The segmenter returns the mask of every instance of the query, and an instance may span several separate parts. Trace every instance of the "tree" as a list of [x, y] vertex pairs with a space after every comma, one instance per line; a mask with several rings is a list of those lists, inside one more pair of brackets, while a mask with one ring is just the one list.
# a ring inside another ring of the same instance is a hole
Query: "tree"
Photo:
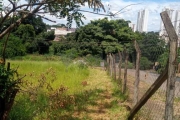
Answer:
[[55, 36], [53, 31], [49, 31], [51, 32], [41, 33], [36, 37], [34, 43], [36, 44], [34, 45], [38, 45], [36, 47], [39, 54], [42, 54], [49, 53], [49, 48], [52, 44], [51, 41], [54, 40]]
[[[4, 12], [6, 13], [2, 18], [1, 23], [0, 21], [0, 26], [3, 26], [3, 24], [8, 18], [12, 13], [16, 12], [20, 14], [21, 12], [22, 16], [22, 17], [15, 21], [6, 29], [0, 34], [0, 38], [4, 37], [4, 36], [14, 28], [22, 23], [22, 21], [29, 17], [33, 15], [37, 15], [43, 17], [38, 13], [50, 13], [50, 14], [59, 18], [63, 18], [67, 17], [67, 22], [68, 20], [67, 27], [71, 27], [72, 19], [73, 21], [74, 19], [78, 26], [82, 23], [83, 23], [81, 18], [85, 18], [85, 16], [77, 10], [83, 5], [85, 5], [85, 3], [88, 3], [89, 7], [94, 9], [94, 11], [97, 11], [101, 9], [101, 8], [104, 9], [104, 7], [100, 0], [82, 0], [84, 1], [78, 0], [65, 0], [67, 1], [61, 0], [28, 0], [27, 3], [27, 4], [20, 5], [16, 5], [16, 1], [9, 0], [11, 6], [10, 10]], [[45, 19], [47, 19], [46, 17]], [[50, 21], [52, 21], [51, 19]]]
[[140, 46], [140, 48], [142, 52], [142, 56], [148, 58], [148, 60], [150, 60], [152, 62], [156, 62], [158, 58], [158, 56], [162, 54], [163, 52], [164, 54], [165, 48], [165, 44], [164, 40], [159, 39], [159, 37], [158, 33], [153, 32], [149, 32], [147, 33], [143, 33], [142, 36], [143, 37], [139, 44]]
[[[26, 48], [24, 44], [23, 44], [21, 39], [18, 37], [12, 34], [10, 34], [8, 44], [7, 42], [7, 47], [5, 53], [5, 57], [7, 58], [11, 58], [17, 56], [22, 56], [26, 54]], [[0, 43], [0, 50], [1, 50], [3, 49], [4, 41], [6, 41], [6, 38], [5, 38], [1, 40]], [[3, 51], [0, 51], [0, 53], [1, 55]]]
[[35, 34], [34, 27], [32, 25], [28, 24], [24, 25], [26, 24], [21, 24], [15, 32], [15, 36], [16, 34], [21, 40], [22, 38], [22, 43], [29, 42], [27, 41], [31, 41], [35, 38]]
[[[21, 24], [25, 19], [34, 15], [40, 16], [48, 20], [50, 20], [40, 15], [40, 13], [51, 13], [51, 15], [61, 18], [63, 18], [67, 17], [67, 27], [71, 27], [71, 24], [74, 19], [77, 24], [78, 27], [82, 23], [82, 18], [84, 18], [84, 15], [78, 11], [79, 8], [86, 3], [88, 3], [89, 7], [93, 8], [95, 12], [96, 11], [100, 10], [101, 8], [104, 9], [103, 5], [100, 0], [65, 0], [67, 1], [61, 0], [27, 0], [27, 4], [18, 5], [16, 0], [8, 0], [10, 4], [9, 6], [4, 6], [0, 5], [1, 14], [0, 27], [6, 29], [1, 29], [0, 37], [1, 41], [3, 37], [7, 35], [7, 37], [5, 41], [5, 46], [7, 45], [8, 39], [12, 30]], [[0, 72], [1, 77], [0, 81], [0, 119], [2, 120], [6, 120], [7, 118], [17, 92], [18, 92], [18, 82], [16, 85], [14, 81], [8, 79], [13, 77], [11, 73], [7, 71], [5, 75], [4, 70], [6, 69], [4, 65], [5, 64], [5, 60], [1, 63], [4, 64], [0, 66], [2, 69]], [[11, 22], [9, 26], [7, 26], [3, 27], [5, 23], [12, 15], [13, 20]], [[16, 20], [15, 18], [16, 14], [18, 14], [22, 16]], [[8, 89], [8, 92], [4, 92], [8, 86], [6, 85], [11, 85], [10, 89]], [[7, 8], [9, 9], [3, 9], [3, 7]], [[6, 14], [3, 16], [2, 12]], [[6, 75], [4, 79], [2, 76]], [[4, 52], [5, 50], [6, 46], [5, 48], [4, 46]], [[7, 101], [11, 101], [10, 103]], [[38, 33], [39, 29], [37, 32]]]
[[[35, 34], [37, 35], [41, 33], [42, 32], [46, 32], [46, 28], [47, 30], [46, 25], [47, 24], [45, 24], [40, 16], [37, 16], [33, 15], [29, 17], [28, 17], [24, 20], [23, 20], [21, 24], [26, 24], [24, 25], [28, 24], [32, 25], [34, 28]], [[20, 15], [19, 17], [21, 17]]]

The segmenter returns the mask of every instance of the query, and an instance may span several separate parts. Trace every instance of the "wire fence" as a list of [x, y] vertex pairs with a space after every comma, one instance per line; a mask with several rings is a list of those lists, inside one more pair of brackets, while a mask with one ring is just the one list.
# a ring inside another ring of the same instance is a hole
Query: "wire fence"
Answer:
[[[154, 83], [161, 73], [165, 68], [168, 58], [168, 51], [167, 53], [162, 49], [162, 46], [158, 45], [155, 48], [154, 52], [151, 57], [152, 59], [150, 65], [148, 64], [147, 66], [141, 63], [140, 64], [140, 79], [138, 96], [139, 100], [143, 96], [153, 83]], [[146, 103], [140, 110], [136, 115], [135, 118], [139, 120], [163, 120], [164, 118], [165, 105], [166, 97], [166, 82], [164, 82], [158, 90]], [[108, 67], [107, 65], [107, 70], [110, 76], [119, 83], [121, 83], [122, 88], [120, 89], [123, 91], [124, 78], [125, 68], [124, 63], [125, 65], [125, 56], [126, 55], [122, 54], [122, 64], [121, 75], [119, 75], [119, 59], [120, 59], [118, 54], [114, 55], [109, 53], [107, 61]], [[127, 90], [129, 94], [129, 100], [132, 104], [129, 106], [133, 107], [134, 91], [135, 74], [136, 70], [134, 69], [136, 68], [131, 65], [133, 63], [128, 62], [127, 77]], [[150, 42], [143, 47], [148, 47], [154, 44]], [[176, 115], [179, 109], [177, 105], [176, 112], [177, 110]], [[180, 92], [177, 88], [176, 93]], [[119, 81], [119, 76], [121, 76], [121, 80]], [[176, 102], [177, 104], [178, 102], [178, 98], [177, 98]], [[162, 55], [162, 53], [164, 53], [167, 55]], [[142, 59], [145, 56], [141, 56]], [[177, 86], [176, 87], [176, 88], [180, 87], [180, 86]], [[179, 100], [179, 105], [180, 103], [180, 98]], [[158, 62], [158, 61], [162, 61], [163, 62]], [[180, 85], [180, 81], [179, 80], [179, 85]], [[116, 57], [116, 61], [115, 59], [114, 57]]]
[[[154, 44], [155, 41], [150, 40], [139, 43], [141, 52], [140, 64], [139, 77], [138, 92], [136, 86], [137, 80], [137, 67], [135, 63], [130, 68], [130, 64], [127, 56], [129, 56], [125, 50], [117, 55], [109, 54], [107, 57], [107, 70], [109, 74], [112, 78], [122, 85], [121, 89], [124, 94], [126, 89], [129, 94], [129, 100], [132, 104], [130, 105], [131, 107], [130, 115], [127, 120], [137, 119], [138, 120], [158, 120], [171, 119], [169, 116], [172, 116], [173, 120], [180, 120], [180, 62], [178, 65], [178, 57], [177, 53], [178, 53], [177, 49], [178, 39], [171, 22], [168, 17], [167, 13], [163, 12], [161, 17], [164, 21], [167, 32], [166, 33], [165, 38], [159, 39], [165, 43], [163, 45], [160, 41]], [[147, 49], [146, 53], [150, 53], [149, 55], [144, 53], [144, 49], [142, 49], [142, 45], [145, 48], [151, 48]], [[136, 59], [138, 52], [137, 47], [134, 42], [134, 44], [136, 51]], [[136, 93], [138, 93], [138, 102], [135, 101]], [[148, 60], [144, 59], [148, 57]], [[115, 62], [117, 58], [118, 62]]]
[[[144, 120], [163, 120], [164, 118], [165, 107], [166, 95], [166, 82], [164, 82], [158, 90], [151, 97], [140, 110], [136, 116], [137, 119]], [[156, 80], [164, 69], [165, 69], [165, 64], [160, 63], [156, 61], [152, 61], [154, 64], [152, 69], [144, 70], [140, 70], [140, 83], [139, 92], [140, 90], [138, 97], [139, 95], [139, 99], [142, 98], [142, 97], [145, 93]], [[165, 63], [167, 63], [168, 57], [167, 58], [168, 54], [167, 52], [167, 56], [163, 56], [162, 53], [163, 52], [161, 48], [160, 47], [162, 46], [157, 46], [155, 52], [152, 57], [155, 60], [160, 59]]]

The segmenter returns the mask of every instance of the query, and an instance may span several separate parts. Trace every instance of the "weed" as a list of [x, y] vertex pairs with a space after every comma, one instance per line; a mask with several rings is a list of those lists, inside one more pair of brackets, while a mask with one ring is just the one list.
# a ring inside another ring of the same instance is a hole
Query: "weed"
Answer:
[[[76, 65], [69, 65], [67, 68], [63, 63], [59, 62], [55, 62], [51, 63], [47, 62], [25, 61], [17, 62], [19, 61], [12, 61], [14, 67], [18, 64], [20, 69], [21, 67], [20, 73], [26, 73], [26, 78], [21, 89], [22, 89], [18, 96], [10, 114], [9, 119], [12, 120], [16, 119], [20, 120], [29, 119], [29, 120], [36, 119], [54, 119], [63, 118], [67, 113], [71, 116], [72, 111], [74, 111], [76, 105], [79, 104], [79, 107], [84, 106], [81, 104], [77, 102], [80, 102], [76, 99], [79, 99], [78, 94], [81, 93], [81, 89], [76, 89], [82, 87], [81, 83], [88, 75], [88, 69], [79, 67]], [[57, 71], [58, 71], [62, 74], [59, 75]], [[76, 93], [77, 95], [73, 95]]]

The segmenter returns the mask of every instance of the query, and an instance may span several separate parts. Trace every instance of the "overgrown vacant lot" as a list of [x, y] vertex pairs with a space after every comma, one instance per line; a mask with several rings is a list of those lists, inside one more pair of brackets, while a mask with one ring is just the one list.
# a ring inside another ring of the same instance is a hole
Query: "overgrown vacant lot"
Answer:
[[124, 106], [127, 96], [121, 94], [119, 86], [107, 76], [106, 71], [100, 68], [88, 67], [81, 64], [76, 64], [66, 65], [60, 62], [46, 62], [24, 61], [11, 61], [12, 68], [19, 66], [18, 70], [21, 75], [27, 74], [23, 81], [22, 89], [17, 96], [15, 103], [11, 112], [9, 119], [14, 120], [16, 119], [21, 120], [27, 119], [25, 120], [60, 120], [58, 119], [65, 120], [101, 120], [99, 119], [106, 120], [125, 120], [127, 116], [128, 112]]

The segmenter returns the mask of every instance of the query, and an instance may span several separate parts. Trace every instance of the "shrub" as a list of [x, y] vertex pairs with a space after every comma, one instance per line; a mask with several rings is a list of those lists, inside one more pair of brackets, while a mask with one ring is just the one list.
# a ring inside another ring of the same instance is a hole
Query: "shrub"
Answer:
[[[133, 63], [129, 62], [128, 63], [128, 67], [126, 68], [130, 69], [133, 69]], [[122, 68], [126, 67], [125, 66], [125, 63], [122, 63]]]
[[70, 49], [65, 51], [65, 56], [67, 56], [69, 58], [74, 59], [78, 57], [78, 51], [74, 48]]
[[0, 89], [1, 87], [0, 94], [0, 104], [4, 106], [3, 108], [1, 105], [0, 115], [0, 119], [7, 119], [7, 117], [9, 113], [11, 110], [11, 108], [14, 102], [14, 99], [16, 95], [19, 90], [19, 88], [21, 81], [22, 78], [19, 78], [18, 74], [16, 70], [10, 69], [7, 70], [4, 65], [1, 65], [0, 63]]
[[146, 57], [141, 57], [140, 60], [140, 69], [142, 70], [146, 70], [151, 68], [152, 64], [151, 60], [150, 62]]
[[87, 63], [89, 66], [100, 66], [100, 62], [103, 60], [98, 56], [94, 56], [89, 54], [89, 56], [88, 54], [85, 58], [84, 56], [84, 59]]
[[[10, 58], [16, 56], [24, 56], [26, 54], [26, 50], [25, 46], [24, 46], [19, 38], [12, 35], [10, 35], [7, 45], [5, 54], [6, 56], [6, 58]], [[0, 50], [1, 48], [0, 54], [2, 54], [2, 50], [4, 45], [5, 39], [1, 40], [3, 41], [0, 41]], [[5, 38], [7, 37], [3, 37]]]

